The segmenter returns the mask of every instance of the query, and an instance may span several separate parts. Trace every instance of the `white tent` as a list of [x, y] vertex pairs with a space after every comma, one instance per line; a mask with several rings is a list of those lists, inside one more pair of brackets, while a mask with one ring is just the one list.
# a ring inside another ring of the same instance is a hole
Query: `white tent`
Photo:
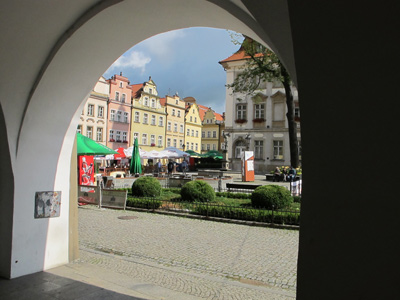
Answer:
[[179, 149], [175, 147], [168, 147], [161, 151], [161, 152], [166, 154], [168, 157], [169, 158], [176, 158], [189, 157], [190, 155], [190, 154]]

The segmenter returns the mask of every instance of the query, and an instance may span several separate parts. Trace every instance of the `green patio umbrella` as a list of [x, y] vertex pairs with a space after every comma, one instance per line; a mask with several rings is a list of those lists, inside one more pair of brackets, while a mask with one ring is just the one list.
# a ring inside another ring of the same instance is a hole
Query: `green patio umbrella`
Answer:
[[130, 167], [130, 173], [133, 174], [141, 174], [142, 172], [141, 164], [139, 147], [137, 137], [134, 142], [134, 144], [132, 152]]
[[119, 153], [103, 145], [98, 143], [91, 139], [79, 133], [77, 133], [77, 154], [80, 155], [102, 155], [115, 154], [119, 154]]

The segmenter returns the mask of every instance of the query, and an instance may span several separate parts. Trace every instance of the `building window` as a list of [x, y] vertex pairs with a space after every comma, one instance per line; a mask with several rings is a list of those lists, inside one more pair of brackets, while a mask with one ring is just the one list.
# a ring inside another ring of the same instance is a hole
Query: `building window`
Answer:
[[246, 145], [244, 141], [242, 140], [238, 141], [235, 145], [235, 158], [241, 158], [242, 152], [246, 151]]
[[254, 150], [255, 159], [263, 159], [263, 151], [264, 153], [263, 146], [263, 141], [255, 141], [254, 149], [255, 151]]
[[238, 106], [237, 104], [237, 115], [236, 115], [238, 120], [245, 120], [247, 119], [246, 108], [247, 110], [247, 105], [243, 104], [239, 104]]
[[171, 139], [169, 138], [167, 138], [167, 147], [170, 147], [171, 145]]
[[109, 140], [110, 142], [114, 142], [115, 141], [114, 138], [114, 130], [110, 130], [109, 133]]
[[115, 95], [115, 100], [118, 101], [119, 101], [119, 94], [120, 96], [119, 92], [116, 92]]
[[161, 147], [162, 147], [163, 143], [163, 137], [162, 136], [158, 136], [158, 146]]
[[273, 143], [274, 159], [283, 159], [283, 141], [279, 140], [274, 140]]
[[196, 132], [196, 137], [199, 137], [199, 133], [197, 129]]
[[121, 131], [116, 131], [116, 142], [121, 142]]
[[139, 133], [133, 133], [133, 141], [136, 141], [134, 140], [139, 139]]
[[191, 136], [194, 137], [194, 130], [191, 130]]
[[123, 103], [125, 103], [126, 99], [126, 94], [122, 94], [121, 101]]
[[156, 107], [156, 103], [155, 99], [152, 99], [151, 102], [151, 107], [154, 108]]
[[114, 121], [115, 119], [115, 110], [110, 110], [110, 120]]
[[167, 125], [167, 131], [171, 131], [171, 122], [168, 122]]
[[144, 105], [147, 106], [149, 106], [149, 100], [146, 96], [144, 100]]
[[96, 137], [96, 141], [98, 142], [102, 142], [103, 140], [103, 128], [97, 128]]
[[210, 138], [211, 136], [211, 131], [208, 131], [207, 134], [207, 138]]
[[190, 129], [187, 129], [187, 136], [190, 136]]
[[264, 119], [265, 117], [265, 104], [255, 104], [254, 107], [255, 114], [254, 117], [256, 119]]
[[160, 127], [164, 126], [163, 123], [163, 117], [160, 116], [159, 119], [159, 126], [162, 126]]
[[216, 145], [214, 144], [212, 144], [212, 150], [216, 150]]
[[102, 106], [98, 106], [98, 116], [99, 118], [103, 118], [104, 116], [104, 107]]
[[93, 139], [93, 127], [89, 126], [87, 126], [86, 131], [86, 136], [91, 139]]
[[155, 127], [156, 123], [156, 117], [157, 116], [153, 115], [151, 117], [151, 125], [154, 125]]
[[195, 123], [197, 123], [197, 117], [195, 117], [194, 120]]
[[149, 88], [149, 94], [152, 94], [152, 90], [153, 89]]
[[195, 151], [198, 151], [198, 143], [196, 143], [195, 146]]
[[202, 131], [202, 138], [205, 138], [205, 131]]
[[192, 122], [192, 116], [190, 116], [190, 122]]
[[194, 143], [191, 143], [191, 150], [194, 150]]
[[135, 112], [134, 122], [135, 122], [139, 123], [140, 121], [140, 116], [139, 112]]
[[92, 104], [88, 104], [88, 108], [87, 115], [90, 116], [94, 116], [94, 105]]
[[147, 134], [142, 134], [142, 143], [143, 145], [147, 145]]
[[180, 133], [184, 133], [184, 126], [182, 125], [180, 125]]
[[181, 117], [181, 111], [179, 109], [177, 112], [177, 117]]
[[173, 141], [173, 147], [175, 147], [176, 149], [177, 145], [177, 141], [175, 138]]
[[189, 146], [189, 142], [186, 143], [186, 148], [187, 150], [190, 149]]
[[179, 140], [179, 147], [185, 146], [184, 145], [183, 140]]
[[177, 123], [174, 123], [174, 132], [178, 132], [178, 127]]
[[210, 144], [207, 144], [207, 148], [206, 148], [208, 152], [210, 149]]
[[121, 80], [119, 83], [119, 87], [122, 88], [123, 86], [123, 82]]
[[124, 122], [127, 123], [129, 122], [129, 114], [126, 112], [124, 112]]
[[117, 120], [118, 122], [122, 122], [122, 112], [121, 111], [117, 111]]
[[148, 124], [148, 114], [145, 113], [143, 117], [143, 124]]
[[151, 135], [150, 140], [151, 145], [154, 146], [155, 144], [155, 135]]
[[172, 109], [172, 116], [175, 116], [175, 109]]
[[201, 150], [205, 150], [205, 144], [201, 144]]
[[213, 131], [213, 138], [216, 138], [217, 137], [216, 132], [217, 131]]
[[127, 142], [127, 132], [122, 132], [122, 140], [125, 142]]

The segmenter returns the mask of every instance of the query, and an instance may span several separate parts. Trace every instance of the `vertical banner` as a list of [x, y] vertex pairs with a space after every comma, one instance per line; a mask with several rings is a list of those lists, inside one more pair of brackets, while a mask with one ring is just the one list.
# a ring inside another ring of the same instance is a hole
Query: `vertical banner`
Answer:
[[84, 155], [80, 156], [78, 156], [78, 163], [79, 177], [78, 181], [79, 185], [94, 185], [94, 156]]
[[246, 151], [242, 152], [242, 181], [245, 182], [250, 181], [254, 181], [254, 152], [252, 151]]

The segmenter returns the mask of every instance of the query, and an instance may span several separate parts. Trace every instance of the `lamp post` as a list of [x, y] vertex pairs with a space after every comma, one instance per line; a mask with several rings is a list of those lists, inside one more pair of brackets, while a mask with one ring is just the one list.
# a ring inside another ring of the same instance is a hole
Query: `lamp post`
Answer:
[[246, 142], [246, 150], [249, 150], [251, 135], [252, 134], [246, 134], [245, 138]]

